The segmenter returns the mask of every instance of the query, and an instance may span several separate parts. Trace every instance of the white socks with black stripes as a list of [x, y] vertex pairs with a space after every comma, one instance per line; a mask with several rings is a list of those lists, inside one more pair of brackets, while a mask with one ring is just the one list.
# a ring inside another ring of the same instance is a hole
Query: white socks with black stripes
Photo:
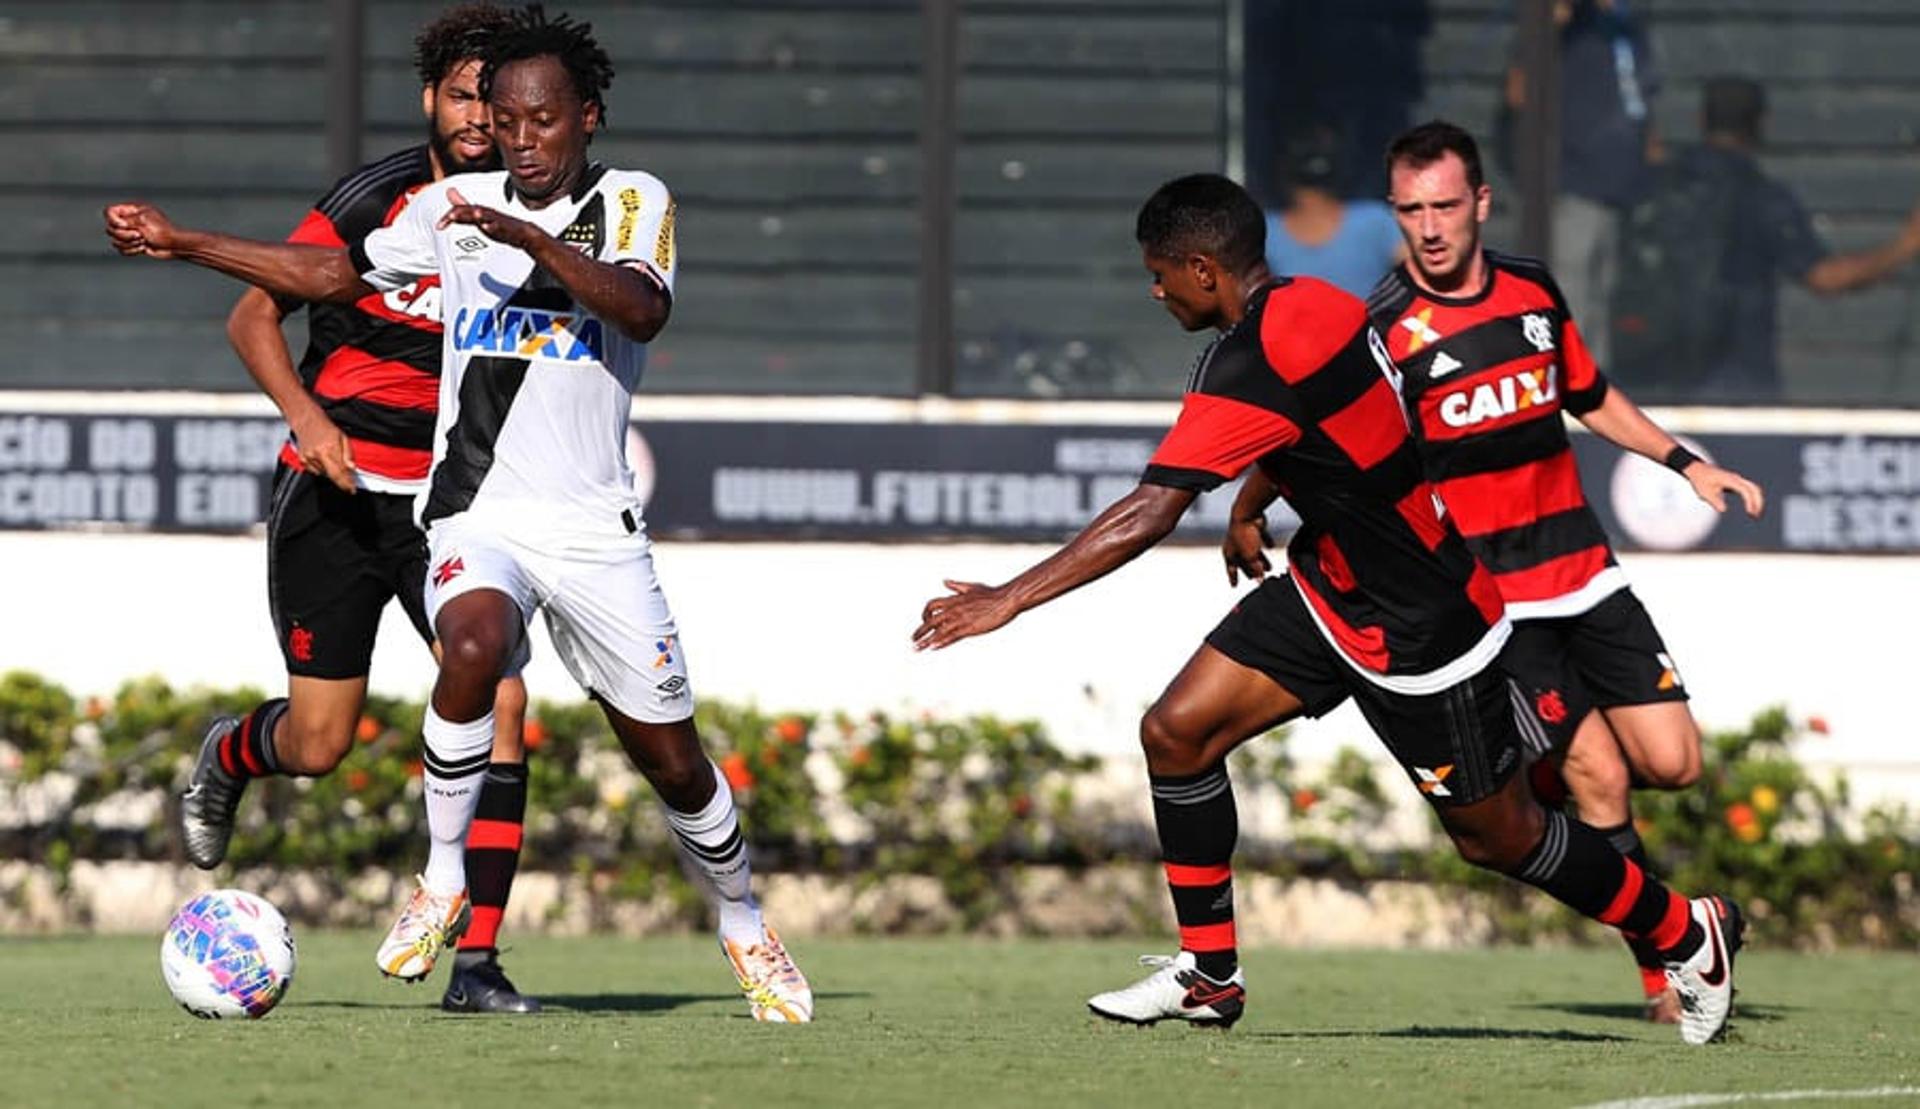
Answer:
[[465, 841], [476, 812], [481, 785], [491, 759], [495, 717], [491, 710], [477, 720], [460, 724], [446, 721], [428, 704], [423, 727], [425, 743], [424, 768], [425, 797], [431, 846], [423, 877], [427, 890], [438, 895], [455, 895], [466, 888]]
[[699, 812], [681, 813], [663, 804], [662, 811], [675, 836], [676, 846], [684, 866], [716, 907], [720, 935], [745, 947], [764, 942], [764, 926], [758, 904], [751, 892], [751, 871], [729, 784], [720, 770], [709, 761], [715, 781], [715, 793]]

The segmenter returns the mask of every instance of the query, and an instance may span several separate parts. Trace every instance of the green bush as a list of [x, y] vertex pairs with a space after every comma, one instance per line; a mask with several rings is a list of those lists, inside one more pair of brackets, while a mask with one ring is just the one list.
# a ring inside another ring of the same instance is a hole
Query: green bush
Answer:
[[[1158, 852], [1142, 806], [1116, 813], [1092, 786], [1101, 761], [1060, 751], [1038, 724], [983, 717], [770, 714], [741, 704], [702, 702], [696, 722], [743, 810], [758, 867], [847, 874], [869, 882], [904, 873], [936, 877], [969, 926], [1008, 908], [1019, 863], [1152, 862]], [[1795, 728], [1784, 712], [1770, 709], [1744, 728], [1707, 739], [1701, 785], [1689, 791], [1635, 795], [1647, 849], [1682, 890], [1728, 893], [1747, 905], [1763, 942], [1910, 944], [1920, 940], [1919, 823], [1904, 809], [1852, 812], [1845, 781], [1819, 784], [1791, 757]], [[177, 691], [155, 677], [126, 683], [110, 699], [81, 699], [33, 674], [0, 674], [0, 856], [33, 859], [64, 870], [75, 859], [181, 860], [169, 829], [207, 718], [256, 705], [260, 691]], [[1516, 884], [1461, 863], [1442, 835], [1417, 848], [1381, 834], [1404, 797], [1398, 783], [1381, 784], [1373, 762], [1351, 750], [1311, 775], [1295, 764], [1282, 730], [1237, 752], [1232, 765], [1244, 821], [1263, 832], [1242, 836], [1241, 869], [1360, 882], [1389, 878], [1439, 882], [1485, 893], [1502, 935], [1599, 934]], [[674, 894], [691, 920], [699, 912], [648, 786], [628, 765], [597, 706], [539, 701], [528, 713], [530, 792], [523, 866], [588, 875], [596, 891], [617, 897]], [[374, 696], [356, 728], [354, 749], [336, 772], [320, 779], [269, 779], [252, 784], [229, 857], [234, 867], [265, 865], [347, 875], [419, 858], [425, 843], [418, 703]]]
[[1824, 787], [1793, 759], [1790, 744], [1802, 736], [1785, 712], [1774, 708], [1757, 716], [1747, 730], [1713, 733], [1703, 744], [1703, 774], [1696, 788], [1675, 793], [1642, 793], [1636, 800], [1640, 830], [1652, 858], [1668, 868], [1681, 889], [1720, 892], [1740, 900], [1760, 932], [1827, 942], [1913, 945], [1920, 937], [1920, 904], [1914, 897], [1913, 878], [1920, 870], [1920, 826], [1904, 807], [1853, 813], [1844, 777]]

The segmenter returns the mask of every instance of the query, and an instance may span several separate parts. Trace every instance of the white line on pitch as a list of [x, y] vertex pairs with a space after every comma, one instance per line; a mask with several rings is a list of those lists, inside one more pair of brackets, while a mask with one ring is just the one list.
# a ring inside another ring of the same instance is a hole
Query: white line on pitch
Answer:
[[1579, 1109], [1695, 1109], [1699, 1107], [1764, 1102], [1789, 1102], [1808, 1099], [1833, 1100], [1867, 1100], [1920, 1095], [1920, 1087], [1905, 1086], [1901, 1087], [1886, 1086], [1851, 1090], [1828, 1090], [1822, 1089], [1736, 1093], [1707, 1093], [1652, 1096], [1611, 1101], [1584, 1106]]

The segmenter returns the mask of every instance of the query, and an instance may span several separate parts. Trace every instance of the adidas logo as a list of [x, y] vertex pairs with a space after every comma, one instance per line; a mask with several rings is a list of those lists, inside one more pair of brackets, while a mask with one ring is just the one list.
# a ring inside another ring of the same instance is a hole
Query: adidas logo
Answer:
[[1434, 358], [1429, 369], [1429, 378], [1435, 378], [1443, 377], [1463, 367], [1463, 363], [1443, 352], [1439, 352]]

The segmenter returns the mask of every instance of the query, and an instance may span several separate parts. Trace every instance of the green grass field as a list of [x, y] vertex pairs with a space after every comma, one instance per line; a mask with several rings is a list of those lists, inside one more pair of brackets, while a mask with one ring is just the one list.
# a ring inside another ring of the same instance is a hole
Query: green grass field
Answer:
[[[1639, 1023], [1635, 978], [1624, 952], [1510, 950], [1458, 953], [1249, 953], [1249, 1015], [1230, 1033], [1180, 1027], [1137, 1029], [1095, 1022], [1081, 1006], [1085, 995], [1129, 980], [1138, 943], [802, 940], [793, 946], [818, 990], [819, 1022], [797, 1029], [751, 1023], [714, 947], [696, 938], [528, 940], [506, 960], [518, 983], [548, 1001], [547, 1014], [511, 1019], [444, 1016], [435, 1008], [443, 978], [411, 988], [378, 980], [370, 964], [373, 935], [301, 934], [299, 973], [288, 999], [263, 1022], [198, 1022], [174, 1007], [159, 978], [157, 937], [0, 939], [0, 1106], [258, 1106], [614, 1105], [629, 1106], [1322, 1106], [1576, 1106], [1646, 1095], [1920, 1086], [1920, 962], [1910, 955], [1750, 955], [1737, 968], [1742, 997], [1731, 1042], [1695, 1050], [1681, 1046], [1673, 1029]], [[1843, 1103], [1920, 1106], [1919, 1092]]]

